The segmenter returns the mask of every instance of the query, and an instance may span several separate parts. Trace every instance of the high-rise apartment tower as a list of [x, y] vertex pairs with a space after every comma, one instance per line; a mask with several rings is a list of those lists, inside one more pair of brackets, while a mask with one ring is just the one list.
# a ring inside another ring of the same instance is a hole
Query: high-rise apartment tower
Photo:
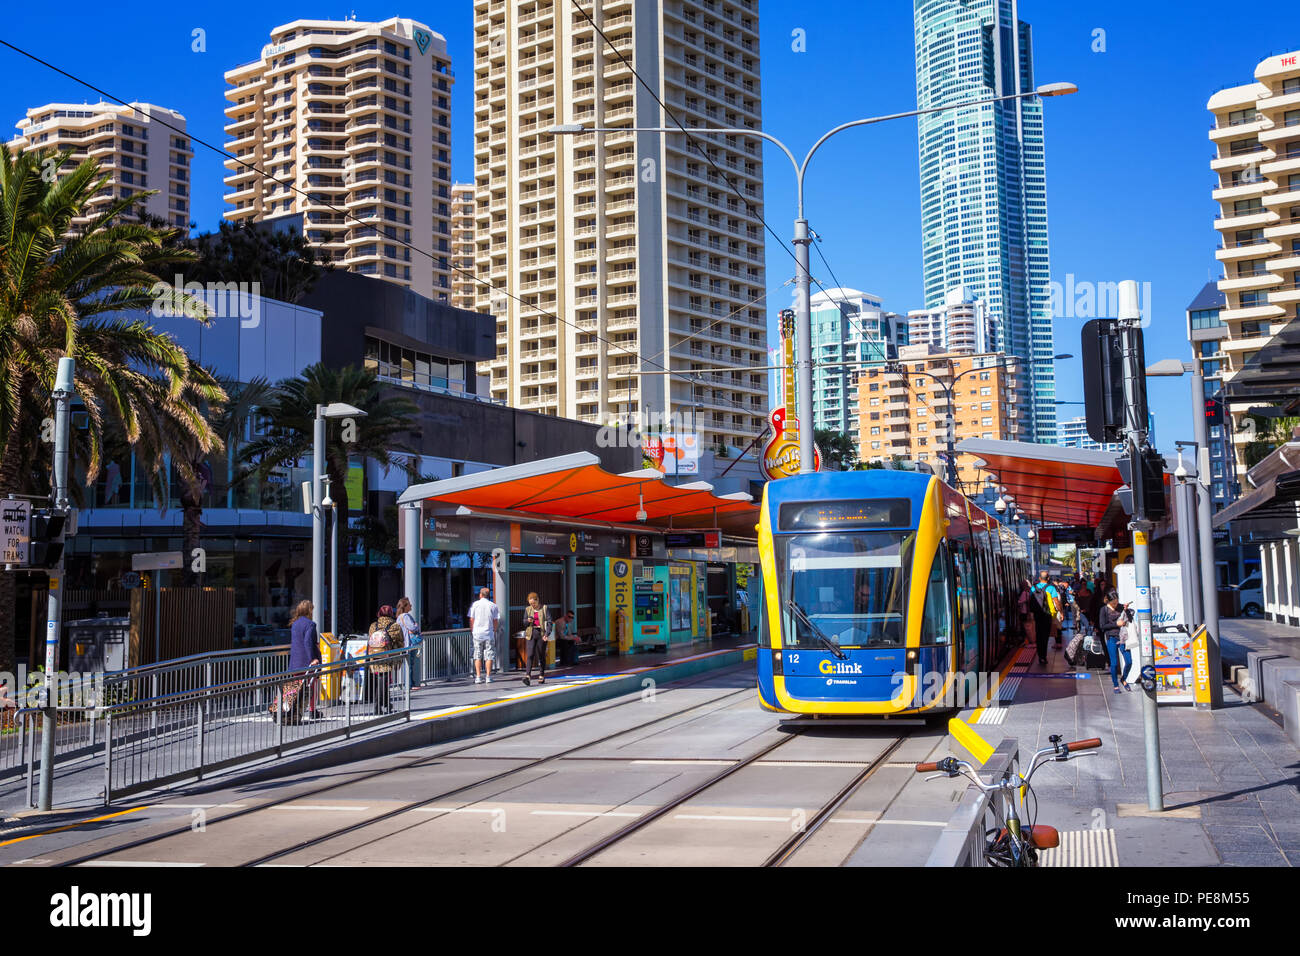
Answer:
[[693, 417], [707, 444], [743, 445], [762, 428], [768, 405], [766, 366], [766, 311], [788, 304], [765, 302], [761, 142], [753, 136], [638, 132], [554, 134], [557, 123], [599, 127], [670, 126], [760, 128], [758, 4], [755, 0], [594, 0], [578, 5], [540, 0], [475, 0], [477, 272], [501, 292], [480, 288], [478, 306], [498, 317], [498, 357], [492, 368], [491, 394], [518, 407], [594, 422], [639, 421], [673, 412], [688, 427]]
[[300, 20], [275, 28], [257, 59], [227, 71], [226, 147], [237, 159], [226, 160], [227, 220], [286, 221], [300, 227], [307, 237], [346, 269], [397, 283], [444, 303], [450, 298], [451, 144], [450, 101], [453, 79], [444, 39], [416, 20], [394, 18], [381, 22]]

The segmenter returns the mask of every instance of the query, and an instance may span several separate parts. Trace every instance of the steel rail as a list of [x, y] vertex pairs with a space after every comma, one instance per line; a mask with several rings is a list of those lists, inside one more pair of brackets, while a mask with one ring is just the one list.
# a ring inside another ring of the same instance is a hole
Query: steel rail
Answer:
[[891, 743], [852, 780], [828, 801], [803, 829], [793, 834], [763, 862], [762, 867], [778, 867], [783, 865], [834, 815], [887, 760], [901, 745], [907, 737], [899, 737]]
[[[254, 806], [242, 808], [206, 823], [208, 828], [263, 810], [308, 797], [313, 797], [401, 770], [420, 768], [447, 757], [478, 747], [530, 733], [640, 702], [638, 690], [632, 699], [615, 701], [596, 709], [567, 715], [541, 725], [518, 729], [486, 740], [479, 740], [450, 748], [408, 764], [377, 770], [349, 780], [333, 783]], [[437, 795], [426, 800], [411, 804], [354, 826], [347, 827], [292, 848], [241, 865], [257, 865], [269, 859], [330, 839], [361, 826], [376, 822], [401, 812], [406, 812], [431, 802], [564, 755], [558, 754], [536, 760], [531, 763]], [[190, 832], [192, 828], [191, 823], [56, 864], [63, 867], [78, 866]], [[604, 740], [659, 722], [744, 693], [752, 693], [752, 688], [745, 687], [607, 736]], [[720, 675], [711, 673], [696, 680], [664, 688], [665, 691], [683, 689]], [[602, 741], [590, 741], [573, 750], [580, 749]], [[210, 787], [207, 792], [220, 788]]]

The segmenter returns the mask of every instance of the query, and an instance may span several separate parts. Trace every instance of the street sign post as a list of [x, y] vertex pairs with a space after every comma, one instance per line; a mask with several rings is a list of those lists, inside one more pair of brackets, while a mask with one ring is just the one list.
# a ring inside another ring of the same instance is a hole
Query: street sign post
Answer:
[[162, 572], [183, 568], [184, 556], [180, 551], [166, 552], [139, 553], [132, 555], [132, 570], [136, 572], [143, 571], [153, 572], [150, 576], [150, 585], [154, 592], [155, 613], [154, 656], [154, 664], [161, 661], [161, 588]]

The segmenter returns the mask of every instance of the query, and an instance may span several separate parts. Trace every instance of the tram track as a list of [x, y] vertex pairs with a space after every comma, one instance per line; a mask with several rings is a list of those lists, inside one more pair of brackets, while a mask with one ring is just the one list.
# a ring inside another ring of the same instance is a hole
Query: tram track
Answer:
[[[262, 865], [369, 826], [386, 821], [463, 792], [536, 767], [614, 738], [753, 692], [752, 687], [742, 687], [668, 713], [553, 754], [531, 760], [525, 764], [393, 809], [358, 823], [336, 829], [290, 847], [237, 864], [242, 867]], [[206, 828], [214, 828], [257, 813], [375, 780], [389, 774], [420, 769], [473, 749], [517, 737], [545, 731], [563, 724], [641, 703], [639, 694], [628, 699], [611, 702], [595, 709], [567, 715], [540, 725], [523, 728], [494, 736], [489, 740], [478, 740], [451, 747], [411, 762], [384, 768], [252, 806], [241, 808], [207, 822]], [[63, 868], [110, 862], [108, 858], [193, 832], [189, 823], [55, 864]], [[717, 678], [720, 674], [715, 673], [665, 687], [659, 693], [686, 689]]]
[[[711, 777], [627, 824], [561, 863], [561, 867], [581, 866], [635, 834], [645, 830], [654, 823], [715, 787], [731, 776], [747, 769], [773, 763], [765, 760], [769, 754], [797, 739], [804, 730], [812, 729], [813, 725], [794, 728], [795, 732], [732, 764]], [[765, 859], [761, 866], [774, 867], [783, 865], [848, 801], [877, 770], [884, 766], [907, 738], [904, 734], [894, 739], [844, 786], [837, 791], [808, 822]], [[834, 761], [794, 761], [795, 767], [801, 764], [819, 766], [838, 763]]]

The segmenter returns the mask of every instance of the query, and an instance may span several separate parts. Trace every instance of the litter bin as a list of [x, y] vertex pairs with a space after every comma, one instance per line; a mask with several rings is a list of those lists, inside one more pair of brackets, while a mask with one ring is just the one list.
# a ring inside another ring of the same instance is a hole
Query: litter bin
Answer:
[[[319, 687], [319, 699], [323, 702], [331, 702], [339, 699], [340, 694], [342, 673], [337, 671], [321, 675]], [[330, 632], [325, 632], [319, 638], [319, 654], [323, 667], [341, 659], [341, 645]]]

